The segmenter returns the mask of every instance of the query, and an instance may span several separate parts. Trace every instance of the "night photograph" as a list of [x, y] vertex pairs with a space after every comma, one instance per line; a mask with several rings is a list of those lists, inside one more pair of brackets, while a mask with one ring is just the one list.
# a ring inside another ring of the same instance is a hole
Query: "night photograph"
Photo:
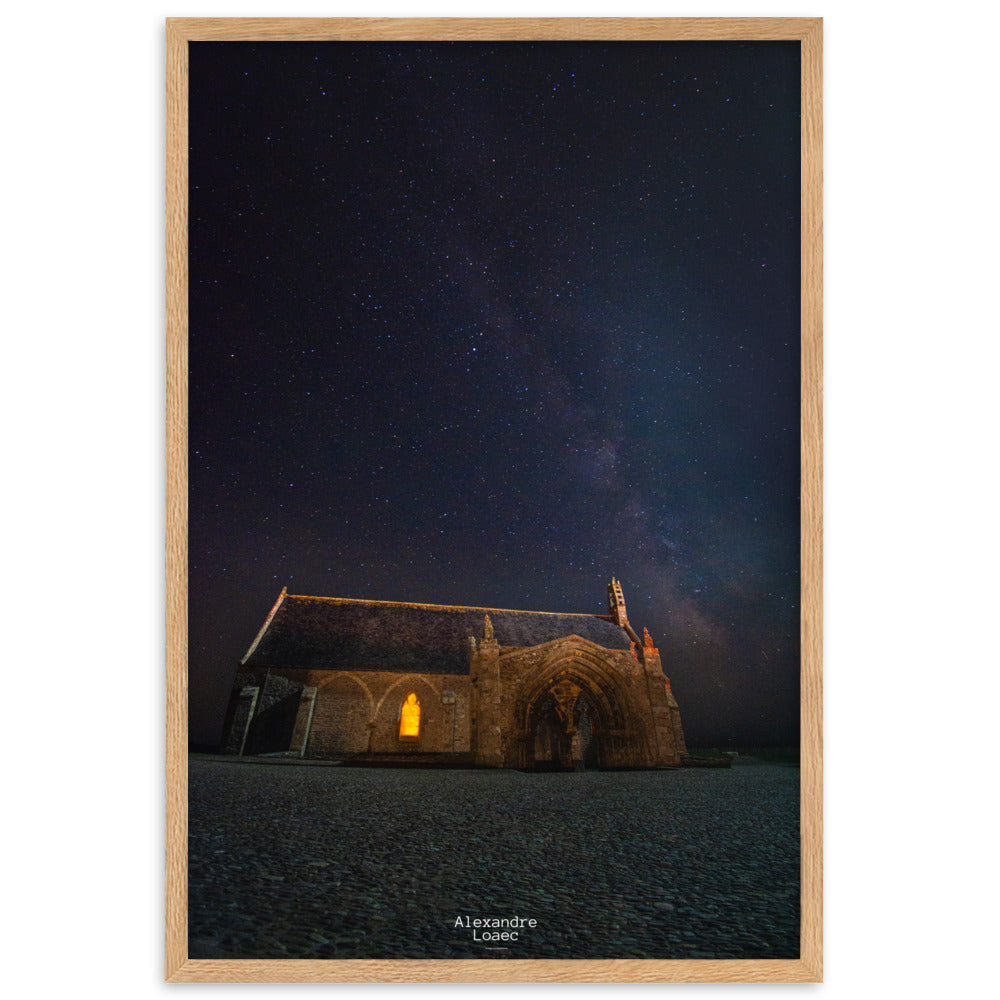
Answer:
[[[822, 983], [842, 1000], [937, 989], [975, 998], [990, 992], [990, 876], [997, 865], [990, 774], [1000, 521], [996, 518], [996, 186], [993, 7], [914, 18], [893, 5], [841, 3], [824, 18], [743, 3], [671, 18], [655, 5], [502, 4], [483, 15], [462, 4], [347, 6], [289, 17], [223, 0], [182, 11], [116, 0], [94, 7], [56, 3], [56, 31], [38, 31], [37, 10], [15, 5], [8, 58], [6, 392], [8, 662], [38, 696], [8, 715], [12, 927], [13, 981], [43, 969], [50, 992], [80, 993], [98, 956], [102, 993], [143, 1000], [173, 983], [226, 983], [231, 990], [481, 983], [498, 992], [580, 982], [615, 991], [620, 983]], [[56, 912], [72, 930], [53, 945]]]
[[189, 487], [190, 953], [192, 958], [795, 958], [799, 957], [800, 387], [800, 59], [798, 42], [196, 42], [189, 44]]

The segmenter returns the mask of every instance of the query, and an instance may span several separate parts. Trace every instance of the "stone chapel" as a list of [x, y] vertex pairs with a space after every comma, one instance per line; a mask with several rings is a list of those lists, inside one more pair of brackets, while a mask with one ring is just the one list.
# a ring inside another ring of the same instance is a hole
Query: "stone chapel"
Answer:
[[289, 595], [284, 588], [239, 666], [225, 730], [224, 753], [245, 755], [273, 753], [357, 763], [431, 764], [543, 770], [660, 768], [678, 766], [687, 754], [678, 706], [648, 630], [640, 637], [629, 623], [620, 582], [609, 583], [607, 614], [575, 614], [464, 607]]

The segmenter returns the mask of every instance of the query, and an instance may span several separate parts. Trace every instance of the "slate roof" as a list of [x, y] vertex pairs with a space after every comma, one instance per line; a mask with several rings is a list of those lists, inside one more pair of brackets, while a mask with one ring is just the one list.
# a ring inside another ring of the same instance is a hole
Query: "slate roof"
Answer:
[[628, 650], [630, 638], [606, 615], [567, 614], [287, 595], [283, 592], [242, 663], [254, 667], [465, 674], [469, 672], [469, 635], [482, 639], [485, 614], [489, 613], [499, 646], [532, 646], [574, 634], [607, 648]]

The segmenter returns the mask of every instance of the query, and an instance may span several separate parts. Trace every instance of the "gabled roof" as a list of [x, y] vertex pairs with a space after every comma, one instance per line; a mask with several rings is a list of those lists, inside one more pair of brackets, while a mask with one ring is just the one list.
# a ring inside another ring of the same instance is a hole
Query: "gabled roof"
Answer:
[[606, 615], [568, 614], [287, 595], [284, 590], [242, 663], [254, 667], [465, 674], [469, 672], [469, 636], [482, 639], [485, 615], [489, 613], [499, 646], [533, 646], [573, 634], [607, 648], [628, 650], [630, 637]]

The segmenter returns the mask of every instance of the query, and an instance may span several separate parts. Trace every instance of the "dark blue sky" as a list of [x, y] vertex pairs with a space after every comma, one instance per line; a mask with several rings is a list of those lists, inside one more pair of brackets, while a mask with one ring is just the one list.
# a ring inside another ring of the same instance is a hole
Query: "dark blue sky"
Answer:
[[602, 612], [611, 574], [623, 583], [630, 620], [655, 638], [682, 709], [689, 744], [792, 742], [798, 734], [799, 518], [799, 68], [797, 43], [224, 43], [191, 43], [190, 382], [190, 666], [192, 739], [215, 741], [235, 667], [280, 592], [574, 612]]

